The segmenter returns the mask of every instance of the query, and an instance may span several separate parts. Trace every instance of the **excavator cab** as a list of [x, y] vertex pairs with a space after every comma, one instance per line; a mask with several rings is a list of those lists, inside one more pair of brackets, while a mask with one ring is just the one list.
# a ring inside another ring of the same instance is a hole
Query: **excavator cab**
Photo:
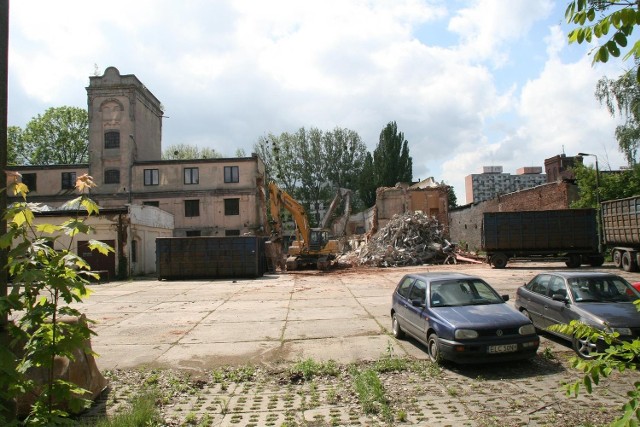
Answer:
[[319, 251], [323, 249], [329, 240], [329, 234], [327, 230], [319, 229], [310, 229], [310, 234], [309, 251]]

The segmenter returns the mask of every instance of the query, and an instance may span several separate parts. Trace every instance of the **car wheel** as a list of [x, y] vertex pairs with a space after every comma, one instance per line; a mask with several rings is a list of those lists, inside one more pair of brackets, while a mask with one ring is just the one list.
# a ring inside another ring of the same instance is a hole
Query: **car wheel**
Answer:
[[605, 260], [603, 255], [598, 255], [590, 258], [590, 265], [593, 267], [599, 267], [603, 265]]
[[439, 348], [438, 337], [436, 333], [432, 333], [428, 336], [427, 347], [427, 352], [429, 357], [432, 362], [437, 363], [441, 363], [442, 359]]
[[574, 336], [572, 340], [572, 345], [574, 350], [580, 358], [588, 360], [594, 358], [593, 353], [597, 352], [597, 348], [595, 343], [590, 341], [588, 337], [578, 338]]
[[637, 266], [630, 252], [626, 251], [625, 251], [622, 256], [622, 267], [624, 271], [629, 272], [633, 272], [637, 270]]
[[614, 250], [612, 255], [613, 263], [616, 268], [620, 268], [622, 265], [622, 255], [621, 251], [617, 250]]
[[392, 318], [392, 332], [394, 337], [398, 339], [402, 339], [405, 335], [403, 330], [401, 328], [396, 313], [393, 313]]

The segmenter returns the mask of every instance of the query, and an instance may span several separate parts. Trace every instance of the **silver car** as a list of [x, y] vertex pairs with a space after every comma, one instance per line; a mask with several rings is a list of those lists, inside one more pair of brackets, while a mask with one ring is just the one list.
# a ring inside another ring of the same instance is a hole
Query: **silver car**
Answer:
[[[537, 328], [543, 330], [554, 324], [566, 324], [576, 320], [600, 330], [611, 332], [618, 332], [622, 340], [631, 340], [640, 337], [640, 313], [633, 302], [640, 297], [640, 293], [621, 277], [610, 273], [594, 272], [543, 272], [537, 275], [528, 283], [516, 291], [515, 307], [529, 317]], [[573, 348], [580, 357], [587, 359], [593, 357], [593, 353], [603, 351], [605, 346], [603, 339], [593, 343], [587, 339], [564, 335], [556, 331], [547, 331], [572, 342]]]

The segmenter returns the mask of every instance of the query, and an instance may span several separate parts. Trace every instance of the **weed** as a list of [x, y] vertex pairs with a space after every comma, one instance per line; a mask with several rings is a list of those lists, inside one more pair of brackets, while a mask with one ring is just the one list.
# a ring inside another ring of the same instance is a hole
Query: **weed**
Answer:
[[193, 412], [189, 412], [185, 417], [184, 423], [183, 424], [189, 425], [193, 425], [197, 424], [198, 420], [197, 414]]
[[391, 415], [391, 411], [386, 398], [384, 388], [375, 370], [371, 369], [367, 369], [363, 371], [356, 373], [354, 381], [354, 386], [363, 410], [367, 414], [381, 414], [385, 419], [389, 420]]
[[408, 364], [407, 360], [403, 358], [393, 357], [386, 357], [375, 362], [374, 368], [378, 373], [392, 372], [400, 372], [408, 370]]
[[556, 357], [553, 353], [551, 348], [550, 347], [546, 347], [543, 352], [542, 355], [542, 357], [548, 360], [552, 360], [556, 359]]
[[459, 395], [459, 390], [453, 387], [448, 387], [447, 390], [447, 392], [450, 396], [455, 397]]
[[406, 411], [401, 409], [402, 410], [398, 410], [397, 416], [397, 420], [400, 422], [406, 422], [408, 417], [408, 415]]
[[88, 427], [90, 425], [94, 427], [136, 427], [140, 426], [151, 427], [158, 427], [163, 425], [163, 420], [155, 404], [157, 397], [156, 392], [149, 392], [136, 396], [132, 401], [131, 405], [128, 409], [109, 418], [102, 419], [94, 423], [84, 423], [83, 425]]
[[335, 361], [331, 360], [324, 362], [317, 362], [310, 358], [305, 360], [296, 362], [290, 370], [291, 374], [300, 374], [307, 381], [311, 379], [315, 376], [336, 376], [340, 373], [338, 367]]

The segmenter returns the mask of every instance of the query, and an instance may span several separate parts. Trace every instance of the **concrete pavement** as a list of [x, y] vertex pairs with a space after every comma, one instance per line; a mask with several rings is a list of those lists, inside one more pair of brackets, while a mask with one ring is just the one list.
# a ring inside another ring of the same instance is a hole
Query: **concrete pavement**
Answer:
[[[201, 280], [177, 281], [140, 280], [99, 284], [92, 287], [94, 292], [79, 308], [97, 322], [94, 327], [97, 336], [92, 339], [93, 348], [99, 355], [97, 362], [100, 369], [129, 368], [144, 365], [182, 369], [200, 369], [226, 365], [267, 364], [311, 358], [320, 361], [332, 359], [342, 364], [362, 360], [374, 360], [391, 351], [396, 355], [426, 359], [425, 351], [412, 341], [396, 341], [390, 334], [389, 308], [392, 291], [404, 273], [417, 271], [458, 270], [483, 277], [501, 293], [509, 294], [512, 302], [515, 295], [515, 289], [541, 270], [565, 268], [562, 264], [513, 264], [502, 270], [495, 270], [486, 265], [425, 266], [387, 269], [342, 270], [325, 273], [314, 271], [283, 273], [250, 280]], [[611, 271], [627, 277], [631, 282], [640, 280], [640, 273], [627, 273], [608, 267]], [[572, 351], [560, 343], [559, 351]]]

